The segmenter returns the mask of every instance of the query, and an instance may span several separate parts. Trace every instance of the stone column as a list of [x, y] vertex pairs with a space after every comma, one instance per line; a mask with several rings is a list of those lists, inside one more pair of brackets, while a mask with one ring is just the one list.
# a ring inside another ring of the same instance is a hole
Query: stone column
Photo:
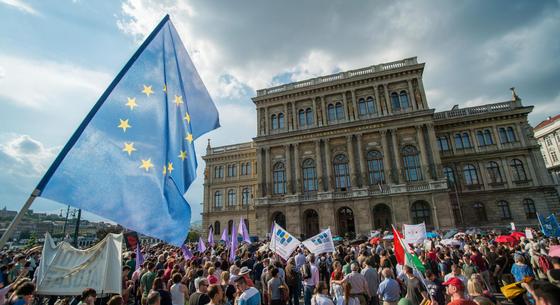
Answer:
[[301, 192], [301, 166], [299, 156], [299, 143], [294, 143], [294, 162], [295, 180], [294, 185], [295, 189], [295, 193], [299, 195]]
[[477, 145], [477, 141], [476, 134], [473, 129], [468, 129], [467, 131], [469, 134], [471, 140], [471, 144], [474, 149], [475, 152], [479, 152], [479, 145]]
[[265, 126], [264, 135], [268, 135], [269, 133], [270, 128], [269, 123], [268, 107], [265, 106], [264, 108], [265, 116]]
[[[526, 145], [525, 134], [524, 134], [520, 123], [516, 124], [515, 124], [517, 132], [518, 132], [518, 138], [520, 141], [522, 145], [522, 147], [526, 147]], [[554, 135], [553, 138], [555, 138]]]
[[385, 111], [385, 107], [382, 107], [381, 102], [379, 97], [378, 86], [376, 85], [373, 86], [374, 90], [375, 98], [375, 103], [378, 115], [380, 116], [384, 115]]
[[387, 113], [390, 115], [392, 114], [392, 108], [391, 101], [389, 97], [388, 90], [388, 86], [387, 84], [383, 84], [385, 98], [386, 104]]
[[391, 173], [392, 167], [392, 163], [390, 157], [390, 152], [387, 135], [387, 130], [380, 130], [381, 138], [382, 136], [383, 156], [383, 160], [385, 179], [386, 183], [394, 182], [398, 184], [398, 181], [393, 181]]
[[[314, 125], [317, 126], [322, 126], [321, 118], [318, 115], [317, 103], [315, 98], [312, 98], [313, 107], [314, 115]], [[299, 127], [299, 116], [296, 120]]]
[[315, 143], [316, 164], [317, 175], [318, 179], [318, 191], [326, 191], [324, 184], [323, 164], [321, 152], [320, 147], [320, 140], [316, 140]]
[[325, 106], [326, 103], [325, 102], [324, 96], [319, 97], [321, 98], [322, 117], [321, 119], [324, 127], [325, 126], [327, 125], [327, 110]]
[[347, 137], [347, 145], [349, 164], [350, 178], [351, 188], [353, 188], [357, 185], [356, 178], [357, 178], [355, 166], [354, 150], [352, 138], [352, 135], [348, 136]]
[[[536, 174], [535, 168], [532, 161], [530, 156], [526, 154], [525, 158], [526, 170], [526, 174], [528, 170], [530, 174], [530, 179], [531, 178], [533, 182], [534, 187], [535, 186], [540, 185]], [[525, 174], [528, 176], [529, 176], [529, 175]]]
[[289, 129], [289, 125], [288, 122], [289, 122], [288, 117], [288, 108], [287, 103], [285, 103], [283, 104], [284, 108], [284, 127], [287, 131]]
[[359, 161], [361, 177], [361, 187], [366, 187], [368, 184], [368, 179], [367, 181], [368, 176], [366, 164], [367, 164], [367, 162], [364, 157], [363, 140], [363, 135], [361, 134], [356, 134], [357, 138], [358, 152]]
[[351, 116], [351, 114], [349, 110], [349, 104], [347, 101], [346, 95], [346, 91], [343, 91], [342, 94], [343, 104], [343, 108], [345, 112], [345, 120], [346, 122], [351, 121], [353, 120]]
[[400, 147], [397, 138], [397, 129], [392, 129], [391, 132], [392, 139], [393, 145], [393, 149], [394, 153], [393, 156], [396, 162], [396, 168], [397, 172], [396, 179], [396, 183], [399, 184], [404, 181], [402, 177], [403, 177], [400, 154]]
[[285, 151], [286, 165], [286, 176], [287, 182], [286, 184], [287, 190], [286, 194], [292, 194], [292, 181], [291, 164], [290, 145], [288, 144], [284, 146]]
[[325, 159], [327, 171], [326, 177], [327, 185], [327, 190], [331, 192], [334, 188], [334, 178], [332, 161], [330, 143], [329, 144], [330, 139], [326, 137], [325, 142]]
[[493, 135], [494, 133], [494, 139], [497, 146], [500, 151], [502, 148], [502, 143], [501, 143], [499, 135], [497, 126], [496, 125], [492, 125]]
[[434, 171], [435, 175], [433, 178], [437, 181], [439, 179], [440, 175], [439, 171], [441, 166], [441, 159], [439, 151], [439, 149], [436, 144], [436, 142], [437, 142], [435, 133], [434, 124], [430, 122], [430, 123], [426, 124], [428, 133], [429, 143], [426, 145], [431, 149], [432, 155], [432, 159], [434, 167]]
[[291, 129], [289, 130], [296, 130], [297, 113], [296, 111], [295, 102], [293, 102], [291, 103], [292, 107], [292, 114], [290, 122], [291, 122]]
[[407, 80], [408, 85], [409, 97], [410, 101], [412, 104], [412, 108], [413, 110], [417, 110], [418, 108], [416, 104], [413, 88], [411, 80], [409, 80], [411, 79]]
[[354, 120], [358, 120], [359, 118], [357, 104], [355, 90], [351, 90], [352, 97], [353, 111]]
[[420, 77], [417, 78], [418, 84], [418, 85], [421, 95], [422, 101], [422, 105], [424, 109], [429, 109], [427, 101], [423, 84], [422, 78]]
[[506, 159], [502, 158], [500, 160], [502, 165], [502, 169], [503, 179], [505, 179], [507, 183], [509, 189], [513, 187], [513, 180], [512, 178], [510, 169]]
[[272, 181], [271, 164], [271, 158], [270, 153], [271, 155], [271, 148], [266, 146], [265, 151], [265, 165], [264, 163], [265, 175], [266, 179], [265, 184], [265, 192], [266, 196], [270, 196], [272, 193], [272, 188], [271, 190], [272, 185]]
[[429, 172], [429, 161], [427, 149], [423, 134], [422, 125], [417, 125], [416, 128], [416, 132], [417, 140], [419, 144], [420, 152], [422, 160], [422, 172], [424, 176], [424, 179], [428, 179], [431, 180], [431, 176]]

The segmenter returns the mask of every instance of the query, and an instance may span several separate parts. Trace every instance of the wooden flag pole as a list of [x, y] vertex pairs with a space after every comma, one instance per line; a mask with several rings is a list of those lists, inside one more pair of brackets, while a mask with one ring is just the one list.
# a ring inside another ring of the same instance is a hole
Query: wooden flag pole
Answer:
[[15, 229], [29, 209], [35, 198], [39, 196], [41, 190], [35, 189], [29, 197], [14, 219], [12, 221], [2, 236], [0, 240], [0, 249], [2, 249], [8, 240], [12, 235]]

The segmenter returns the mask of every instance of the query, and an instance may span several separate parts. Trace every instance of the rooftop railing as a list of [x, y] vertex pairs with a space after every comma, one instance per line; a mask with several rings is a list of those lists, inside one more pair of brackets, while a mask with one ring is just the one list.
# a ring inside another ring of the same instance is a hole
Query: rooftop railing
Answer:
[[448, 111], [438, 112], [434, 113], [434, 119], [436, 120], [451, 119], [455, 118], [494, 112], [500, 112], [505, 111], [512, 110], [516, 108], [516, 102], [511, 101], [504, 102], [484, 105], [465, 108], [453, 109]]

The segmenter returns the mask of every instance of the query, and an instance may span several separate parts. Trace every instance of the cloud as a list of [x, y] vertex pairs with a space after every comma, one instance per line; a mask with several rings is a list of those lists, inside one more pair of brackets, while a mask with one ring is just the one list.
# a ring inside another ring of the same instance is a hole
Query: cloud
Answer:
[[0, 63], [4, 74], [0, 79], [0, 96], [15, 104], [40, 110], [53, 108], [57, 109], [69, 103], [76, 103], [91, 102], [99, 96], [110, 81], [110, 76], [106, 73], [98, 71], [89, 70], [72, 64], [26, 58], [4, 54], [0, 54]]
[[0, 168], [2, 168], [5, 174], [11, 175], [13, 179], [14, 177], [38, 177], [45, 172], [48, 166], [60, 148], [58, 147], [46, 147], [40, 142], [27, 135], [9, 134], [2, 134], [0, 137]]
[[15, 8], [26, 13], [34, 15], [39, 15], [41, 14], [37, 11], [31, 6], [23, 1], [19, 0], [0, 0], [0, 3], [2, 3]]

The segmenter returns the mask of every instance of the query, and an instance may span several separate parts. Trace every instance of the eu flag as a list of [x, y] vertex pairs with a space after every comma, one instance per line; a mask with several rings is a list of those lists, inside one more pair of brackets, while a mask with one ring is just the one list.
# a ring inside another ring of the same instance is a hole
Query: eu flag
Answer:
[[104, 93], [63, 149], [37, 187], [40, 196], [83, 209], [116, 222], [128, 228], [176, 245], [182, 245], [190, 227], [191, 209], [183, 196], [196, 177], [197, 161], [193, 142], [205, 133], [219, 127], [218, 112], [168, 16], [166, 16], [140, 47]]
[[553, 214], [552, 214], [545, 218], [541, 215], [537, 214], [539, 222], [540, 223], [543, 234], [548, 237], [559, 237], [560, 235], [560, 225], [559, 225], [555, 215]]

